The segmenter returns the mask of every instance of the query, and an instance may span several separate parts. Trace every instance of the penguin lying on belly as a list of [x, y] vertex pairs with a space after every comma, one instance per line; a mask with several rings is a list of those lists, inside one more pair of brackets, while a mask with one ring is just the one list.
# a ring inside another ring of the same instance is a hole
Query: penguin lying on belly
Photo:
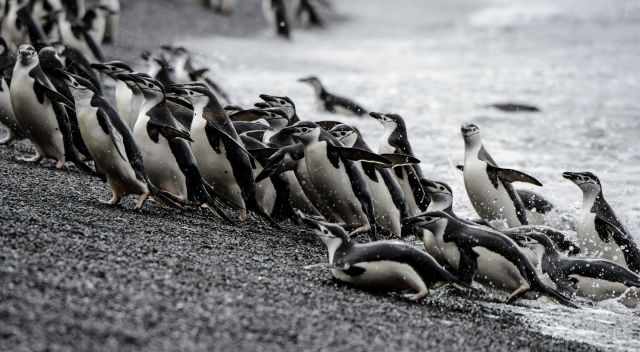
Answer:
[[318, 220], [298, 212], [299, 216], [315, 235], [321, 240], [328, 250], [328, 264], [334, 278], [360, 288], [371, 290], [394, 291], [410, 290], [416, 293], [404, 295], [411, 300], [419, 300], [429, 295], [429, 288], [444, 284], [453, 284], [458, 287], [471, 288], [445, 269], [427, 253], [420, 251], [401, 241], [377, 241], [364, 244], [359, 244], [351, 240], [346, 231], [339, 225]]
[[503, 234], [488, 227], [476, 226], [458, 219], [444, 211], [437, 211], [424, 214], [421, 221], [415, 225], [431, 232], [435, 239], [438, 246], [450, 266], [457, 270], [459, 277], [468, 284], [475, 280], [495, 288], [512, 292], [505, 303], [511, 303], [523, 296], [531, 290], [546, 295], [564, 305], [571, 307], [576, 307], [567, 297], [543, 283], [536, 272], [535, 268], [527, 258], [515, 241]]
[[601, 300], [618, 297], [631, 287], [640, 288], [640, 277], [628, 269], [613, 262], [605, 259], [569, 257], [562, 256], [548, 237], [540, 233], [529, 233], [528, 236], [544, 248], [544, 254], [542, 260], [542, 271], [549, 276], [562, 292], [573, 295], [574, 294], [596, 300]]
[[339, 113], [360, 116], [366, 115], [367, 111], [362, 106], [350, 99], [330, 93], [325, 88], [320, 81], [318, 77], [310, 76], [311, 77], [302, 78], [297, 81], [307, 83], [313, 87], [317, 97], [323, 109], [331, 113]]

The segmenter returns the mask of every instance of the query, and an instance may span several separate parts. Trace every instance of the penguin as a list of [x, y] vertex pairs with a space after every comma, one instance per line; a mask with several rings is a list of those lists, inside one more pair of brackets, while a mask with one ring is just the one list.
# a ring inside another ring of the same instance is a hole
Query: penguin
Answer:
[[38, 162], [44, 157], [55, 159], [57, 169], [63, 168], [66, 160], [73, 161], [82, 171], [91, 172], [89, 168], [79, 160], [76, 149], [73, 145], [73, 139], [69, 122], [64, 106], [73, 107], [73, 103], [63, 95], [56, 91], [53, 85], [40, 66], [38, 55], [34, 47], [25, 43], [18, 49], [18, 58], [12, 74], [12, 81], [10, 89], [11, 101], [17, 122], [26, 133], [34, 145], [36, 153], [32, 158], [20, 159], [29, 162]]
[[21, 129], [16, 119], [11, 102], [10, 91], [9, 87], [12, 79], [12, 71], [16, 61], [16, 58], [10, 50], [4, 38], [0, 37], [0, 123], [6, 127], [6, 134], [0, 141], [0, 145], [4, 145], [9, 143], [16, 139], [21, 139], [27, 137]]
[[377, 237], [374, 204], [363, 173], [353, 161], [366, 161], [379, 164], [384, 167], [390, 165], [388, 160], [375, 154], [360, 149], [343, 147], [333, 136], [312, 122], [302, 121], [284, 129], [279, 133], [287, 133], [301, 143], [284, 147], [270, 157], [271, 161], [262, 173], [257, 176], [256, 181], [287, 170], [294, 170], [304, 192], [324, 217], [333, 222], [343, 223], [351, 230], [351, 234], [371, 232], [373, 237]]
[[104, 98], [97, 94], [90, 81], [78, 76], [63, 72], [67, 84], [73, 96], [80, 132], [98, 169], [103, 172], [112, 191], [112, 198], [108, 201], [100, 201], [105, 204], [114, 205], [118, 204], [125, 195], [139, 195], [134, 209], [141, 209], [151, 193], [144, 170], [142, 156], [129, 129], [120, 118], [116, 111]]
[[92, 62], [101, 62], [105, 60], [99, 42], [93, 37], [88, 28], [86, 28], [84, 24], [76, 24], [69, 22], [66, 11], [55, 11], [50, 14], [55, 20], [60, 41], [66, 45], [79, 51]]
[[[515, 189], [523, 204], [526, 211], [526, 217], [529, 223], [534, 224], [545, 224], [545, 216], [549, 215], [555, 208], [554, 204], [539, 193], [526, 189]], [[464, 171], [464, 165], [456, 165], [457, 170]]]
[[560, 254], [552, 241], [543, 234], [534, 232], [527, 236], [542, 246], [544, 251], [542, 262], [542, 272], [547, 274], [562, 292], [583, 297], [598, 301], [618, 297], [624, 293], [631, 287], [640, 288], [640, 276], [625, 267], [605, 259], [567, 257]]
[[306, 83], [312, 86], [314, 90], [321, 108], [323, 110], [332, 113], [338, 113], [347, 115], [362, 116], [367, 115], [367, 110], [357, 103], [350, 99], [330, 93], [325, 88], [317, 76], [310, 76], [297, 80], [300, 82]]
[[118, 37], [120, 20], [120, 11], [121, 9], [120, 0], [100, 0], [99, 5], [106, 9], [107, 13], [105, 30], [103, 38], [103, 44], [112, 44], [116, 42]]
[[[366, 177], [367, 185], [373, 199], [376, 221], [381, 227], [384, 236], [401, 236], [401, 219], [405, 218], [409, 215], [404, 195], [399, 184], [389, 169], [385, 169], [377, 168], [375, 164], [371, 164], [364, 162], [358, 162], [356, 163]], [[357, 129], [344, 124], [340, 124], [332, 128], [329, 132], [346, 147], [361, 149], [373, 153], [369, 146], [366, 143]], [[407, 161], [416, 162], [420, 161], [416, 159]]]
[[439, 264], [428, 254], [400, 241], [378, 241], [362, 244], [352, 241], [344, 228], [339, 225], [323, 221], [307, 216], [300, 212], [299, 216], [310, 230], [314, 234], [321, 240], [328, 250], [328, 265], [334, 278], [360, 288], [378, 291], [402, 291], [409, 290], [414, 292], [403, 296], [408, 299], [415, 301], [421, 300], [429, 294], [429, 289], [441, 284], [452, 284], [458, 287], [469, 289], [468, 285], [462, 282]]
[[22, 3], [17, 0], [7, 0], [5, 5], [4, 16], [2, 20], [1, 31], [2, 37], [6, 40], [10, 50], [13, 52], [17, 51], [18, 46], [24, 43], [28, 38], [28, 34], [24, 23], [19, 17], [18, 11], [21, 9]]
[[212, 9], [217, 13], [223, 15], [228, 16], [232, 14], [235, 7], [236, 0], [204, 0], [205, 6]]
[[206, 183], [201, 174], [189, 143], [192, 141], [189, 131], [183, 128], [176, 120], [167, 106], [164, 86], [159, 82], [147, 76], [140, 74], [120, 74], [119, 78], [124, 79], [137, 86], [145, 98], [133, 130], [133, 135], [142, 155], [143, 165], [151, 184], [157, 186], [165, 198], [171, 199], [175, 205], [197, 205], [211, 210], [226, 221], [232, 223], [222, 210], [212, 187]]
[[171, 87], [175, 91], [182, 92], [182, 96], [189, 100], [193, 106], [193, 118], [190, 128], [190, 132], [193, 139], [192, 147], [194, 155], [200, 166], [203, 176], [207, 182], [213, 186], [217, 193], [231, 205], [241, 211], [240, 218], [243, 222], [247, 217], [247, 210], [252, 211], [276, 225], [267, 212], [259, 203], [256, 197], [257, 193], [252, 166], [253, 161], [251, 155], [242, 144], [241, 140], [221, 105], [213, 93], [206, 85], [199, 83], [184, 85], [178, 85]]
[[581, 190], [583, 194], [582, 208], [577, 228], [578, 243], [583, 250], [584, 255], [610, 260], [618, 264], [625, 266], [636, 273], [640, 273], [640, 248], [626, 228], [618, 219], [613, 210], [604, 197], [602, 186], [598, 177], [590, 172], [564, 172], [562, 176], [577, 185]]
[[[368, 114], [383, 125], [384, 129], [384, 134], [379, 145], [379, 153], [383, 155], [390, 154], [400, 154], [415, 157], [408, 138], [406, 126], [402, 116], [395, 114], [385, 114], [373, 112]], [[406, 165], [393, 168], [395, 175], [405, 195], [409, 210], [409, 215], [414, 215], [427, 210], [429, 199], [424, 190], [420, 180], [424, 178], [421, 168], [417, 165]]]
[[262, 5], [263, 13], [268, 23], [275, 28], [276, 34], [281, 37], [285, 39], [291, 39], [291, 32], [289, 20], [285, 0], [263, 0]]
[[479, 128], [473, 124], [464, 124], [461, 129], [465, 144], [465, 157], [463, 174], [466, 191], [478, 215], [487, 222], [498, 221], [504, 221], [508, 227], [512, 227], [529, 224], [526, 214], [526, 210], [522, 201], [512, 185], [513, 182], [525, 182], [539, 186], [543, 184], [533, 177], [517, 170], [500, 168], [487, 151], [483, 145]]
[[[287, 114], [289, 121], [290, 126], [291, 125], [301, 121], [297, 113], [296, 106], [292, 99], [288, 97], [284, 96], [274, 96], [265, 94], [261, 94], [259, 97], [264, 101], [267, 106], [279, 108]], [[256, 107], [260, 107], [259, 105]]]
[[69, 14], [71, 19], [81, 19], [85, 15], [86, 9], [86, 4], [85, 0], [61, 0], [65, 8]]
[[105, 43], [105, 41], [107, 30], [107, 24], [108, 18], [110, 14], [110, 9], [105, 6], [99, 5], [97, 6], [89, 7], [82, 19], [82, 23], [83, 23], [86, 30], [97, 43]]
[[78, 75], [90, 81], [96, 89], [96, 93], [103, 94], [103, 82], [102, 80], [93, 69], [89, 60], [78, 50], [58, 42], [49, 45], [54, 48], [62, 60], [66, 70], [71, 73]]
[[517, 113], [521, 112], [526, 113], [536, 113], [541, 112], [541, 109], [533, 105], [528, 104], [518, 103], [506, 102], [508, 103], [495, 103], [487, 105], [486, 107], [495, 109], [504, 112], [513, 113]]
[[316, 5], [313, 1], [309, 0], [300, 0], [296, 10], [295, 16], [298, 22], [299, 23], [308, 28], [324, 28], [325, 24], [316, 7]]
[[118, 114], [129, 128], [132, 129], [138, 116], [137, 105], [132, 101], [133, 97], [132, 89], [124, 82], [116, 78], [117, 75], [123, 73], [132, 73], [133, 69], [127, 64], [121, 61], [110, 61], [103, 63], [97, 63], [91, 64], [91, 67], [107, 75], [115, 81], [115, 103]]
[[427, 212], [418, 225], [432, 233], [451, 267], [455, 269], [462, 281], [469, 284], [474, 280], [486, 285], [511, 292], [505, 303], [509, 304], [522, 297], [530, 291], [534, 291], [549, 296], [565, 306], [576, 307], [567, 297], [543, 283], [536, 272], [535, 267], [523, 253], [515, 241], [503, 234], [487, 227], [475, 226], [460, 220], [444, 211]]

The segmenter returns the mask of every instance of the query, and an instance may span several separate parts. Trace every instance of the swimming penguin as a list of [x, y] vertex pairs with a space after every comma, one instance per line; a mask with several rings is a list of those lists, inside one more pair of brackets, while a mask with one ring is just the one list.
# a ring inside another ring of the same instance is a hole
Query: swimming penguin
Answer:
[[6, 127], [6, 134], [4, 138], [0, 139], [0, 146], [12, 142], [14, 139], [26, 137], [17, 123], [11, 102], [9, 85], [10, 85], [12, 77], [12, 72], [16, 59], [12, 52], [10, 51], [4, 38], [0, 37], [0, 123]]
[[598, 301], [617, 297], [621, 295], [630, 287], [640, 287], [640, 277], [625, 267], [605, 259], [566, 257], [560, 254], [551, 240], [542, 233], [530, 233], [529, 237], [541, 245], [544, 249], [542, 261], [542, 272], [548, 274], [560, 290], [567, 293], [589, 298]]
[[[366, 177], [365, 178], [374, 203], [374, 209], [376, 216], [376, 222], [380, 225], [382, 230], [388, 235], [401, 236], [401, 220], [409, 215], [405, 201], [405, 197], [399, 184], [388, 168], [384, 169], [376, 167], [376, 165], [365, 162], [356, 162]], [[373, 153], [360, 134], [355, 128], [344, 124], [335, 126], [329, 132], [346, 147], [361, 149]], [[416, 158], [415, 160], [407, 160], [413, 162], [419, 162]]]
[[429, 295], [429, 289], [441, 284], [452, 284], [469, 289], [469, 286], [462, 282], [440, 265], [428, 254], [400, 241], [377, 241], [364, 244], [360, 244], [351, 240], [349, 234], [339, 225], [318, 220], [300, 213], [300, 218], [323, 243], [328, 251], [328, 265], [334, 278], [361, 288], [370, 290], [397, 291], [412, 290], [414, 293], [404, 295], [407, 299], [417, 301]]
[[324, 87], [317, 76], [309, 76], [311, 77], [302, 78], [297, 81], [307, 83], [312, 86], [322, 109], [328, 112], [359, 116], [364, 116], [367, 112], [362, 106], [350, 99], [330, 93]]
[[332, 222], [343, 223], [355, 234], [370, 231], [377, 237], [374, 204], [363, 173], [354, 163], [354, 161], [366, 161], [384, 166], [390, 165], [388, 160], [380, 156], [360, 149], [343, 147], [333, 136], [313, 122], [302, 121], [284, 129], [279, 133], [285, 133], [290, 135], [301, 143], [284, 147], [270, 157], [271, 162], [256, 179], [258, 181], [266, 177], [289, 170], [294, 170], [297, 177], [306, 195], [325, 218]]
[[159, 188], [161, 193], [167, 198], [172, 199], [175, 204], [196, 205], [210, 209], [228, 222], [231, 222], [221, 209], [212, 187], [206, 183], [201, 174], [189, 143], [192, 139], [188, 130], [184, 129], [176, 120], [167, 106], [164, 87], [157, 81], [143, 74], [119, 74], [119, 78], [135, 83], [144, 96], [144, 102], [141, 108], [133, 130], [133, 135], [142, 155], [144, 168], [151, 183]]
[[136, 202], [135, 208], [140, 209], [151, 194], [144, 169], [142, 157], [129, 128], [125, 125], [111, 105], [102, 97], [96, 93], [89, 80], [65, 72], [66, 82], [73, 96], [80, 132], [98, 169], [105, 174], [106, 179], [112, 190], [112, 198], [104, 203], [112, 205], [118, 204], [124, 196], [131, 194], [139, 196]]
[[208, 183], [212, 185], [218, 194], [234, 207], [241, 210], [240, 218], [244, 221], [247, 216], [247, 210], [252, 211], [268, 220], [274, 224], [267, 212], [259, 203], [256, 198], [256, 183], [253, 172], [252, 163], [252, 157], [243, 145], [241, 140], [231, 122], [214, 94], [202, 82], [183, 85], [175, 85], [171, 89], [177, 92], [181, 92], [183, 97], [191, 101], [193, 108], [193, 118], [190, 128], [190, 132], [193, 139], [192, 147], [193, 153], [201, 168], [202, 175]]
[[267, 21], [270, 25], [275, 27], [275, 30], [277, 35], [286, 39], [291, 39], [291, 33], [288, 15], [285, 0], [263, 0], [262, 5], [263, 13]]
[[[390, 154], [398, 154], [414, 156], [413, 151], [408, 139], [407, 130], [403, 119], [400, 115], [394, 114], [385, 114], [372, 112], [369, 115], [381, 123], [384, 128], [384, 134], [379, 145], [379, 153], [383, 155]], [[410, 215], [414, 215], [427, 210], [429, 199], [423, 188], [420, 180], [424, 179], [420, 165], [403, 165], [405, 166], [394, 167], [393, 171], [398, 180], [405, 195], [409, 210]]]
[[26, 133], [36, 149], [36, 153], [32, 158], [20, 159], [29, 162], [38, 162], [44, 157], [51, 158], [57, 161], [56, 168], [61, 169], [66, 160], [72, 161], [85, 172], [92, 172], [89, 168], [79, 160], [73, 141], [70, 124], [64, 106], [73, 107], [73, 103], [63, 95], [56, 91], [53, 85], [40, 66], [38, 55], [32, 45], [25, 44], [20, 46], [18, 53], [18, 58], [12, 76], [12, 81], [10, 89], [11, 100], [17, 122]]
[[517, 170], [500, 168], [483, 146], [479, 128], [473, 124], [465, 124], [460, 128], [465, 142], [464, 181], [467, 193], [476, 212], [487, 222], [497, 221], [505, 221], [508, 227], [512, 227], [529, 224], [526, 214], [526, 210], [522, 201], [512, 185], [513, 182], [525, 182], [539, 186], [543, 186], [538, 180]]
[[640, 273], [640, 249], [630, 234], [619, 220], [611, 207], [605, 199], [600, 181], [597, 176], [590, 172], [564, 172], [563, 177], [573, 182], [582, 190], [583, 198], [581, 213], [577, 228], [578, 243], [583, 250], [584, 255], [591, 257], [607, 259], [627, 267], [636, 273]]
[[544, 284], [538, 276], [535, 268], [512, 239], [501, 233], [487, 227], [470, 225], [443, 211], [436, 211], [425, 214], [418, 226], [429, 231], [433, 234], [449, 265], [455, 269], [462, 280], [469, 284], [474, 280], [486, 285], [511, 292], [506, 302], [510, 304], [530, 291], [535, 291], [548, 296], [567, 306], [576, 307], [569, 299], [554, 289]]

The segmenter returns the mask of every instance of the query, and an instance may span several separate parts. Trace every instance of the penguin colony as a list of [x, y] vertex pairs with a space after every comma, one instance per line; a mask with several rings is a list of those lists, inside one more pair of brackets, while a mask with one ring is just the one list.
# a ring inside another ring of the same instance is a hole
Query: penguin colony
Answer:
[[[168, 45], [143, 54], [136, 68], [122, 61], [105, 61], [100, 45], [116, 41], [120, 5], [116, 0], [106, 0], [89, 7], [82, 0], [5, 0], [3, 4], [2, 37], [0, 41], [0, 119], [9, 132], [1, 144], [28, 138], [36, 151], [25, 163], [52, 159], [59, 170], [71, 162], [87, 174], [101, 178], [111, 188], [111, 199], [102, 202], [115, 206], [126, 196], [136, 196], [135, 209], [143, 208], [149, 200], [166, 207], [207, 209], [213, 217], [229, 223], [243, 222], [253, 213], [277, 228], [282, 221], [292, 221], [312, 233], [327, 247], [328, 261], [314, 266], [328, 269], [334, 278], [368, 290], [399, 291], [412, 301], [425, 297], [431, 288], [448, 285], [464, 292], [477, 291], [484, 287], [506, 292], [508, 304], [522, 298], [535, 299], [543, 295], [565, 306], [577, 307], [572, 300], [577, 296], [597, 301], [626, 295], [640, 286], [640, 249], [604, 197], [603, 186], [592, 172], [564, 172], [562, 176], [580, 187], [584, 202], [577, 227], [577, 243], [572, 242], [561, 232], [545, 225], [545, 216], [554, 206], [537, 193], [513, 187], [519, 182], [542, 186], [537, 179], [521, 171], [500, 167], [483, 144], [479, 126], [465, 123], [460, 129], [465, 144], [464, 165], [459, 165], [468, 196], [480, 219], [470, 220], [457, 216], [453, 210], [453, 193], [448, 184], [426, 178], [412, 149], [403, 117], [392, 113], [368, 112], [354, 101], [329, 93], [315, 76], [299, 80], [312, 86], [324, 110], [374, 118], [385, 128], [378, 152], [372, 150], [358, 129], [336, 121], [306, 121], [297, 114], [296, 104], [288, 97], [263, 94], [253, 107], [232, 106], [228, 93], [207, 76], [207, 69], [196, 66], [188, 49]], [[228, 14], [233, 7], [230, 1], [210, 1], [205, 4]], [[282, 1], [265, 1], [274, 14], [281, 10]], [[410, 237], [420, 239], [423, 250], [403, 240]], [[309, 12], [315, 2], [301, 0], [299, 6]]]

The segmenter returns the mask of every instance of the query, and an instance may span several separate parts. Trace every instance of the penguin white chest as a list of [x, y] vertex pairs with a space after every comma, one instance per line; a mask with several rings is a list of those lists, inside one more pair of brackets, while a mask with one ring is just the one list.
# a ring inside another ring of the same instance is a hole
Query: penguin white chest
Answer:
[[595, 214], [590, 212], [590, 207], [583, 206], [583, 211], [581, 215], [581, 219], [577, 227], [578, 244], [582, 251], [583, 256], [608, 259], [626, 267], [626, 262], [623, 253], [613, 239], [608, 242], [603, 241], [598, 234], [595, 227]]
[[58, 160], [63, 160], [64, 156], [64, 146], [62, 136], [57, 121], [56, 116], [50, 101], [46, 97], [41, 104], [34, 91], [34, 80], [28, 76], [27, 70], [14, 70], [13, 80], [10, 91], [12, 105], [17, 122], [29, 135], [31, 140], [46, 156], [54, 158]]
[[501, 182], [498, 182], [498, 187], [495, 187], [489, 179], [486, 169], [486, 163], [479, 160], [471, 161], [466, 160], [464, 168], [464, 181], [466, 190], [472, 204], [477, 213], [485, 220], [506, 220], [509, 227], [521, 226], [521, 222], [518, 218], [516, 208], [508, 193]]
[[503, 256], [484, 247], [474, 247], [472, 250], [478, 254], [477, 262], [478, 266], [477, 273], [475, 277], [476, 280], [486, 285], [497, 288], [512, 291], [522, 286], [526, 281], [521, 275], [517, 267]]
[[628, 287], [622, 284], [599, 279], [590, 278], [577, 275], [569, 275], [577, 279], [578, 279], [576, 295], [596, 300], [603, 300], [617, 297], [623, 294], [628, 288]]
[[203, 177], [209, 184], [215, 188], [217, 193], [241, 208], [245, 207], [241, 189], [234, 175], [232, 166], [227, 157], [226, 149], [223, 142], [219, 140], [219, 152], [213, 149], [209, 142], [205, 129], [206, 121], [202, 119], [195, 120], [191, 132], [191, 136], [193, 140], [192, 149]]
[[157, 143], [151, 139], [147, 131], [148, 116], [143, 115], [139, 117], [134, 130], [134, 137], [142, 153], [145, 172], [153, 184], [160, 188], [186, 200], [187, 196], [186, 181], [185, 177], [178, 165], [176, 159], [171, 150], [167, 139], [159, 134]]
[[413, 289], [417, 291], [421, 291], [426, 290], [426, 285], [422, 279], [412, 267], [406, 264], [392, 261], [378, 261], [374, 262], [364, 262], [352, 265], [364, 270], [363, 274], [350, 276], [341, 270], [332, 269], [333, 276], [337, 279], [363, 288], [383, 290], [398, 290]]

